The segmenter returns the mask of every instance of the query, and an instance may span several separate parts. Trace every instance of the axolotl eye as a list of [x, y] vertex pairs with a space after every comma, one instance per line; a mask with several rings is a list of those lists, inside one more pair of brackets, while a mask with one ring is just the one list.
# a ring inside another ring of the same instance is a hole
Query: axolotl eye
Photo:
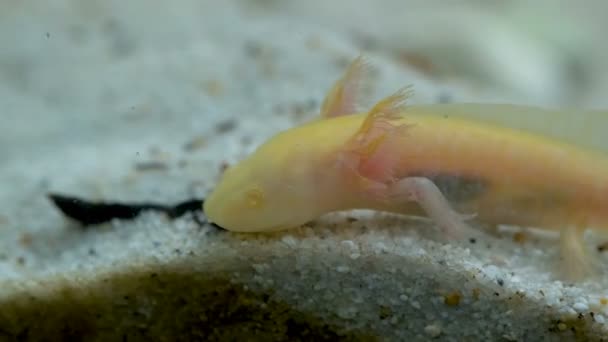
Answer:
[[260, 208], [264, 206], [265, 200], [265, 195], [263, 190], [259, 186], [255, 186], [245, 191], [245, 197], [246, 203], [249, 208]]

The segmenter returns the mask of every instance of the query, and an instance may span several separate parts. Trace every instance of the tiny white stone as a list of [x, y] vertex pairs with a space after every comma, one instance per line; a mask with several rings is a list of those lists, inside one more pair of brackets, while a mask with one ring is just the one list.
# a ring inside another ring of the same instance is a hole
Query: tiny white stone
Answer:
[[499, 272], [499, 268], [493, 265], [487, 265], [489, 266], [485, 267], [485, 272], [488, 276], [493, 277], [497, 276]]
[[291, 247], [295, 246], [297, 244], [297, 240], [295, 238], [290, 235], [287, 235], [282, 238], [282, 242]]
[[345, 319], [348, 319], [356, 317], [357, 312], [356, 308], [352, 307], [348, 307], [340, 309], [337, 312], [338, 316]]
[[594, 317], [595, 321], [601, 324], [604, 324], [606, 321], [603, 315], [599, 314], [596, 314]]
[[580, 302], [578, 302], [574, 304], [573, 307], [577, 312], [581, 312], [586, 311], [589, 309], [587, 304]]
[[503, 334], [505, 335], [501, 335], [503, 336], [501, 337], [507, 341], [518, 341], [518, 340], [515, 336], [507, 334]]
[[414, 302], [411, 302], [411, 306], [417, 309], [420, 309], [421, 307], [420, 303], [416, 301], [412, 301]]
[[441, 327], [437, 324], [430, 324], [432, 325], [427, 325], [424, 329], [427, 334], [432, 337], [438, 337], [440, 334], [441, 336], [442, 331]]
[[344, 240], [340, 243], [345, 247], [351, 249], [356, 249], [356, 246], [354, 242], [350, 240]]
[[375, 243], [373, 247], [374, 247], [374, 251], [376, 254], [380, 254], [385, 252], [389, 250], [388, 249], [387, 247], [384, 243], [380, 242], [376, 242], [378, 243]]
[[336, 271], [340, 273], [344, 273], [349, 272], [350, 268], [346, 266], [338, 266], [336, 269]]
[[350, 258], [354, 260], [358, 259], [360, 256], [360, 254], [358, 253], [352, 253], [351, 255], [350, 253]]
[[408, 296], [404, 294], [401, 294], [399, 297], [399, 299], [403, 301], [407, 301], [408, 300]]
[[252, 264], [252, 268], [258, 273], [262, 273], [267, 267], [267, 265], [265, 264]]

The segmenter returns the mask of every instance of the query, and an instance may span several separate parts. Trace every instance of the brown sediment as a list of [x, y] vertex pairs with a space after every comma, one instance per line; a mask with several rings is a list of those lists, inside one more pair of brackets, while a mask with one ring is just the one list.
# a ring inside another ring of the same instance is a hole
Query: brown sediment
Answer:
[[345, 340], [372, 341], [377, 339], [368, 334], [343, 330], [339, 327], [329, 325], [310, 314], [299, 312], [283, 302], [274, 300], [271, 292], [257, 293], [246, 289], [241, 285], [231, 283], [229, 278], [218, 275], [213, 276], [174, 271], [144, 271], [134, 274], [122, 274], [99, 280], [99, 283], [88, 288], [69, 283], [61, 284], [52, 296], [33, 295], [31, 291], [26, 291], [0, 303], [0, 339], [25, 341], [68, 340], [107, 341], [216, 341], [245, 340], [252, 341]]

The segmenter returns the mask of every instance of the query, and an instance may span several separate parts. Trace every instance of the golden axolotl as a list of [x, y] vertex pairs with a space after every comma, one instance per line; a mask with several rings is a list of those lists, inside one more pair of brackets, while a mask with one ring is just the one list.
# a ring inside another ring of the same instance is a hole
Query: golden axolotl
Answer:
[[209, 219], [227, 230], [243, 232], [264, 232], [296, 227], [329, 212], [353, 209], [372, 209], [411, 215], [426, 215], [451, 236], [460, 234], [468, 228], [468, 220], [472, 213], [478, 222], [526, 226], [559, 230], [563, 269], [568, 277], [575, 277], [591, 270], [590, 256], [583, 247], [582, 234], [587, 227], [608, 229], [608, 114], [604, 112], [585, 112], [559, 111], [520, 106], [483, 104], [405, 105], [412, 88], [406, 87], [379, 101], [366, 112], [357, 107], [368, 82], [369, 64], [360, 56], [352, 62], [345, 74], [331, 89], [323, 103], [320, 118], [277, 134], [257, 149], [252, 155], [229, 168], [203, 206]]

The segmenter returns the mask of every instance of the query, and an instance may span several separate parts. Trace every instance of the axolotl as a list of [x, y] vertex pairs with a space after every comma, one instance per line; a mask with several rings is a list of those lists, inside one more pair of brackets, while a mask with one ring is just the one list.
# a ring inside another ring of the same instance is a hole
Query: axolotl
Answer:
[[608, 229], [608, 143], [602, 134], [608, 134], [608, 114], [603, 112], [572, 112], [511, 105], [487, 104], [447, 104], [407, 105], [412, 89], [409, 85], [382, 99], [366, 111], [360, 108], [370, 83], [370, 63], [361, 56], [354, 60], [329, 91], [322, 104], [319, 118], [279, 133], [260, 146], [247, 158], [228, 168], [204, 204], [204, 210], [209, 220], [230, 231], [243, 232], [261, 232], [283, 230], [299, 226], [330, 212], [357, 209], [369, 209], [416, 216], [426, 216], [449, 236], [460, 236], [470, 228], [469, 220], [495, 225], [503, 224], [557, 230], [560, 234], [561, 269], [567, 277], [578, 278], [595, 269], [593, 260], [584, 246], [583, 233], [589, 227]]

